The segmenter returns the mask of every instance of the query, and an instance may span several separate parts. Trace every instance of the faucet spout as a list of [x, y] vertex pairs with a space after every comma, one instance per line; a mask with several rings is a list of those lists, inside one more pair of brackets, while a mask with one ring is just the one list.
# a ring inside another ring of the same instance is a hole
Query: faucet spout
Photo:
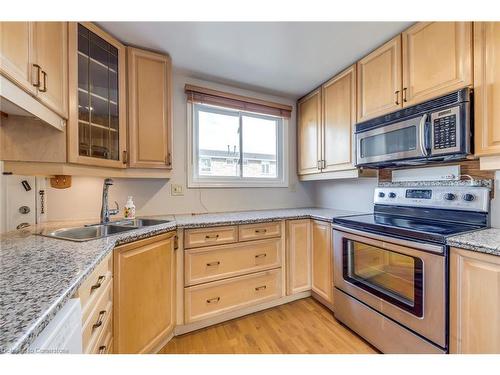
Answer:
[[108, 198], [109, 186], [113, 185], [113, 180], [110, 178], [106, 178], [104, 181], [103, 185], [102, 200], [100, 220], [101, 220], [101, 224], [105, 224], [109, 222], [110, 220], [110, 215], [114, 215], [118, 214], [119, 210], [119, 207], [117, 202], [115, 202], [116, 206], [116, 209], [109, 209], [108, 200]]

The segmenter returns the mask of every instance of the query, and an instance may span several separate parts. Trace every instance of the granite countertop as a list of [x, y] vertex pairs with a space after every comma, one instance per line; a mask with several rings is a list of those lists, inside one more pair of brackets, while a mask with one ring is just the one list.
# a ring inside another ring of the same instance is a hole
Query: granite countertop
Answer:
[[500, 229], [492, 228], [481, 230], [450, 237], [447, 241], [448, 245], [461, 248], [478, 252], [500, 256]]
[[[74, 242], [34, 235], [45, 227], [36, 227], [31, 230], [15, 231], [0, 236], [0, 353], [11, 352], [15, 353], [26, 352], [32, 342], [65, 303], [73, 295], [84, 280], [107, 254], [111, 252], [116, 245], [133, 241], [180, 228], [194, 228], [208, 226], [252, 223], [284, 219], [310, 218], [331, 221], [336, 217], [357, 214], [356, 212], [318, 208], [302, 208], [298, 209], [285, 209], [189, 215], [163, 215], [154, 217], [172, 220], [167, 223], [129, 231], [101, 239], [83, 242]], [[70, 226], [79, 226], [72, 222]]]

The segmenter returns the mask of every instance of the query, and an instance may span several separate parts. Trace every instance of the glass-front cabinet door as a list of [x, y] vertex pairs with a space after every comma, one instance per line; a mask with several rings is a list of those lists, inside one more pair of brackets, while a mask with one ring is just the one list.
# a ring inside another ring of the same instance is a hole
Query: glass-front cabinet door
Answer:
[[69, 25], [70, 115], [68, 134], [69, 145], [68, 152], [68, 160], [75, 163], [111, 167], [125, 167], [127, 162], [126, 137], [125, 47], [119, 42], [92, 24], [88, 23], [73, 23]]

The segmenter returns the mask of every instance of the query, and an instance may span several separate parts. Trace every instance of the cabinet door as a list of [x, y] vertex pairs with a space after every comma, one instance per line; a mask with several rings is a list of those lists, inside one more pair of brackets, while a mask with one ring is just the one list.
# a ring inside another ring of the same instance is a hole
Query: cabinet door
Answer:
[[500, 257], [453, 248], [451, 252], [450, 269], [450, 353], [478, 354], [483, 353], [500, 353]]
[[349, 169], [353, 169], [352, 158], [352, 127], [356, 121], [356, 96], [355, 92], [356, 84], [356, 69], [355, 65], [349, 68], [323, 85], [322, 89], [323, 109], [323, 137], [322, 141], [323, 157], [323, 172]]
[[401, 35], [394, 38], [362, 59], [357, 64], [357, 121], [360, 122], [400, 109], [402, 105], [401, 93], [402, 87], [401, 62]]
[[333, 267], [332, 244], [331, 239], [332, 235], [332, 231], [330, 223], [321, 221], [312, 221], [312, 291], [316, 293], [328, 303], [333, 305]]
[[482, 156], [500, 154], [500, 108], [497, 104], [500, 93], [500, 22], [476, 22], [474, 25], [474, 109], [475, 113], [474, 122], [475, 154]]
[[125, 46], [115, 39], [91, 23], [76, 23], [70, 22], [68, 29], [69, 97], [68, 146], [68, 162], [105, 167], [125, 168], [127, 156], [126, 151], [127, 138], [126, 123], [126, 93], [125, 89], [126, 65]]
[[0, 72], [9, 78], [25, 90], [33, 94], [37, 92], [31, 81], [32, 71], [32, 44], [33, 40], [32, 26], [32, 22], [0, 22]]
[[286, 222], [287, 228], [286, 240], [287, 252], [287, 295], [291, 295], [297, 293], [309, 290], [311, 289], [311, 222], [308, 218], [303, 220], [291, 220]]
[[68, 30], [66, 22], [33, 22], [33, 29], [34, 60], [41, 68], [39, 93], [38, 98], [48, 107], [66, 119], [68, 116], [68, 58], [67, 42]]
[[115, 274], [114, 285], [114, 347], [116, 353], [147, 353], [159, 349], [173, 332], [174, 324], [175, 298], [175, 275], [174, 232], [118, 247], [114, 251], [114, 270]]
[[321, 136], [321, 90], [317, 89], [298, 102], [298, 146], [298, 174], [302, 175], [320, 172], [319, 163], [321, 156], [320, 144]]
[[171, 61], [169, 56], [159, 54], [135, 48], [127, 48], [128, 52], [127, 62], [129, 99], [129, 148], [130, 158], [129, 163], [130, 167], [151, 168], [171, 168], [171, 120], [172, 116], [171, 95]]
[[403, 106], [409, 106], [439, 96], [472, 84], [472, 22], [420, 22], [402, 33], [403, 41]]

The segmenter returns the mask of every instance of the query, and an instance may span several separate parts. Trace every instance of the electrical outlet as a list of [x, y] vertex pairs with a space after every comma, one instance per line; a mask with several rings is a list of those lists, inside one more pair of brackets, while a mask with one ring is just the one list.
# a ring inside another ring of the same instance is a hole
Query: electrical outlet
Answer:
[[184, 195], [183, 186], [178, 184], [172, 184], [171, 187], [171, 195], [174, 196], [182, 196]]

